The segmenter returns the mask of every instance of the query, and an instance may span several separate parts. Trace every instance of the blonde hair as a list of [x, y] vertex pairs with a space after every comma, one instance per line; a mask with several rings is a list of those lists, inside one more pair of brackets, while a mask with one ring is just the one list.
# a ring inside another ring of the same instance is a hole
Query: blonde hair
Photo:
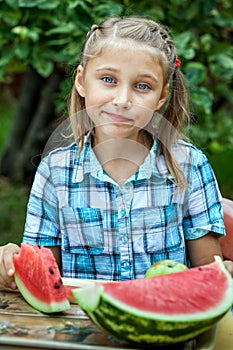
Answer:
[[[172, 146], [180, 138], [181, 130], [189, 118], [188, 109], [188, 93], [183, 75], [179, 68], [176, 67], [177, 53], [173, 40], [169, 36], [168, 31], [161, 25], [152, 20], [139, 17], [127, 17], [121, 18], [117, 17], [113, 17], [107, 19], [98, 25], [93, 25], [83, 45], [81, 60], [80, 64], [85, 68], [90, 59], [99, 55], [104, 49], [110, 45], [117, 45], [117, 39], [127, 39], [135, 42], [139, 45], [151, 49], [163, 70], [164, 84], [170, 83], [169, 98], [162, 110], [162, 117], [156, 127], [156, 136], [158, 144], [158, 156], [163, 155], [169, 172], [173, 175], [176, 183], [180, 188], [184, 188], [188, 184], [183, 172], [172, 153]], [[76, 142], [82, 150], [84, 142], [84, 137], [86, 133], [94, 128], [92, 121], [85, 112], [85, 99], [79, 95], [74, 85], [71, 93], [70, 104], [70, 111], [72, 129]]]

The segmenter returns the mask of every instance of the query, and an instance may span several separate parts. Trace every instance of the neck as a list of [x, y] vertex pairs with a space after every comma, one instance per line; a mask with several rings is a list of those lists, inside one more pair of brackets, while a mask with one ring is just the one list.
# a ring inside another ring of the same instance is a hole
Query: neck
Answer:
[[152, 139], [148, 140], [147, 138], [147, 146], [144, 141], [144, 143], [135, 141], [130, 139], [120, 138], [113, 138], [93, 145], [93, 150], [100, 163], [103, 168], [109, 175], [109, 176], [121, 186], [122, 186], [125, 181], [136, 172], [147, 156], [152, 145]]

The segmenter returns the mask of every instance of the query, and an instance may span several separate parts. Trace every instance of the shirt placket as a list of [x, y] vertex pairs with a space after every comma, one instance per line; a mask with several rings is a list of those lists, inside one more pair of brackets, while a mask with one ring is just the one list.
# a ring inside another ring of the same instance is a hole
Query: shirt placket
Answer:
[[130, 226], [130, 209], [132, 201], [133, 195], [133, 184], [130, 182], [128, 182], [119, 190], [117, 198], [118, 221], [119, 235], [120, 258], [121, 270], [121, 279], [130, 279], [134, 278], [133, 265], [132, 260], [133, 254], [132, 250]]

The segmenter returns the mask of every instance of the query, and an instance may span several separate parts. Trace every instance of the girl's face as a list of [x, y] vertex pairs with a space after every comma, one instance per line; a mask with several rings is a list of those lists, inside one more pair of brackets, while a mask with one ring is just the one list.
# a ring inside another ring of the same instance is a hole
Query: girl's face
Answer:
[[76, 79], [76, 88], [79, 94], [85, 98], [85, 103], [87, 111], [95, 126], [95, 134], [97, 143], [117, 137], [126, 138], [140, 142], [139, 133], [150, 121], [153, 115], [154, 111], [158, 111], [164, 104], [167, 98], [168, 92], [168, 84], [164, 86], [163, 73], [161, 66], [148, 50], [142, 48], [132, 49], [125, 47], [107, 49], [100, 55], [89, 60], [85, 68], [81, 65], [78, 67]]

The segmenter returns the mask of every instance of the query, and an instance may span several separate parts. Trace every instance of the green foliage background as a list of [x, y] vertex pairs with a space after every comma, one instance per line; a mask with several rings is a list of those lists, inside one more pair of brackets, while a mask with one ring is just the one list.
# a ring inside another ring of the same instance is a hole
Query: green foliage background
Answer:
[[[190, 90], [193, 114], [198, 121], [198, 127], [191, 128], [191, 136], [202, 146], [208, 146], [209, 150], [213, 152], [233, 146], [233, 121], [231, 117], [231, 109], [233, 101], [232, 92], [233, 63], [232, 30], [233, 24], [231, 0], [198, 0], [194, 1], [182, 0], [131, 1], [81, 0], [1, 0], [0, 5], [0, 80], [5, 81], [10, 79], [15, 72], [24, 71], [27, 65], [33, 66], [42, 77], [48, 77], [53, 71], [55, 66], [58, 66], [69, 74], [79, 60], [79, 53], [86, 34], [93, 23], [98, 23], [108, 15], [133, 15], [146, 16], [161, 22], [170, 28], [173, 37], [176, 43], [182, 63], [181, 69], [185, 74]], [[58, 108], [62, 109], [64, 105], [64, 98], [60, 94], [60, 104], [57, 100]], [[70, 86], [65, 81], [62, 88], [65, 94]]]
[[[233, 121], [232, 114], [233, 98], [232, 91], [233, 61], [232, 32], [233, 24], [231, 0], [169, 0], [165, 1], [161, 0], [116, 1], [108, 0], [0, 0], [0, 81], [3, 87], [10, 86], [14, 80], [15, 74], [23, 73], [29, 65], [33, 67], [45, 80], [57, 69], [63, 71], [65, 78], [62, 82], [60, 92], [56, 98], [56, 107], [58, 112], [66, 110], [66, 99], [71, 85], [73, 72], [79, 60], [79, 54], [86, 34], [93, 23], [98, 23], [107, 16], [118, 15], [130, 15], [145, 16], [159, 21], [168, 27], [176, 43], [182, 64], [181, 68], [186, 77], [190, 93], [192, 114], [194, 122], [191, 128], [187, 131], [191, 139], [208, 154], [220, 183], [221, 190], [226, 197], [233, 198], [233, 178], [231, 162], [233, 154]], [[13, 184], [13, 190], [6, 178], [1, 181], [0, 202], [0, 234], [11, 231], [12, 211], [14, 206], [6, 203], [11, 199], [25, 210], [27, 191], [24, 187]], [[17, 101], [12, 98], [9, 104], [4, 102], [2, 93], [0, 116], [1, 125], [0, 138], [0, 150], [7, 138], [7, 134], [13, 121], [12, 116]], [[20, 213], [22, 220], [13, 215], [13, 222], [20, 222], [18, 231], [22, 230], [22, 222], [25, 214]], [[19, 187], [19, 196], [13, 197]], [[12, 232], [17, 230], [14, 225]]]

